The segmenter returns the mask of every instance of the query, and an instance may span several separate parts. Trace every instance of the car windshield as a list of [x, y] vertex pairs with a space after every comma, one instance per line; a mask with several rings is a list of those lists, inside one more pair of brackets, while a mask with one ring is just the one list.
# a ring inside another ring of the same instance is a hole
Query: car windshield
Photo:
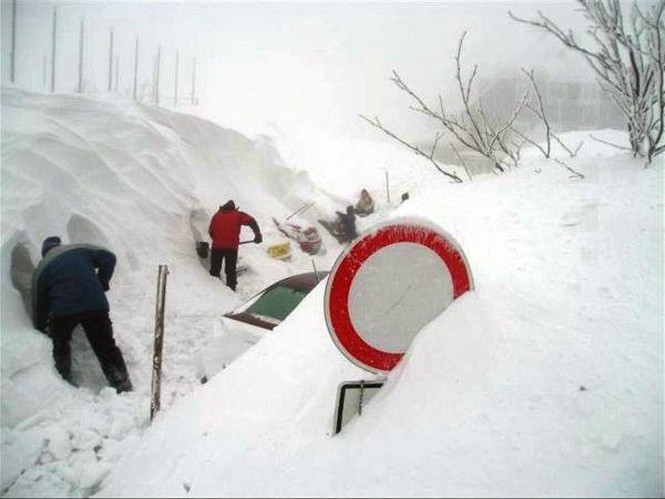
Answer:
[[270, 317], [281, 320], [285, 319], [302, 300], [307, 295], [307, 291], [301, 291], [285, 286], [277, 286], [268, 291], [249, 307], [245, 312], [255, 315]]

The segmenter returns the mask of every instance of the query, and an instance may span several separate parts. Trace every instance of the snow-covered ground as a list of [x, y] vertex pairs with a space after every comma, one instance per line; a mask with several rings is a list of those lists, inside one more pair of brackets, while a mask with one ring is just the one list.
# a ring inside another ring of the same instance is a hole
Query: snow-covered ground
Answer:
[[[1, 273], [2, 493], [4, 497], [233, 496], [628, 496], [663, 497], [663, 158], [648, 167], [625, 152], [589, 139], [589, 132], [565, 134], [564, 141], [584, 144], [576, 158], [556, 155], [585, 178], [577, 178], [559, 164], [525, 151], [521, 167], [499, 176], [489, 175], [453, 185], [426, 162], [391, 144], [279, 132], [252, 138], [195, 117], [123, 101], [67, 95], [47, 96], [2, 88]], [[464, 248], [476, 285], [418, 333], [409, 351], [362, 413], [337, 436], [331, 436], [336, 389], [341, 381], [374, 378], [342, 357], [327, 332], [323, 311], [324, 281], [284, 323], [205, 385], [199, 384], [201, 354], [225, 332], [219, 316], [275, 280], [295, 272], [331, 268], [343, 248], [318, 225], [326, 250], [312, 257], [294, 248], [290, 262], [269, 259], [265, 247], [283, 239], [270, 218], [284, 219], [308, 201], [316, 203], [299, 216], [311, 223], [354, 201], [364, 186], [374, 195], [379, 213], [358, 221], [361, 229], [397, 216], [420, 216], [445, 229]], [[75, 371], [81, 388], [73, 388], [59, 378], [51, 359], [50, 340], [32, 328], [27, 297], [32, 267], [37, 264], [42, 238], [57, 234], [66, 241], [104, 244], [116, 253], [119, 262], [108, 294], [117, 342], [126, 358], [136, 391], [117, 395], [108, 387], [82, 333], [75, 336]], [[209, 276], [194, 250], [196, 240], [205, 240], [208, 219], [220, 205], [230, 198], [257, 219], [266, 237], [263, 245], [243, 245], [239, 253], [250, 270], [240, 277], [237, 294]], [[157, 265], [168, 265], [161, 411], [151, 425], [149, 417]], [[612, 142], [626, 141], [624, 133], [605, 129], [592, 134]], [[410, 191], [410, 201], [398, 206], [400, 193]]]

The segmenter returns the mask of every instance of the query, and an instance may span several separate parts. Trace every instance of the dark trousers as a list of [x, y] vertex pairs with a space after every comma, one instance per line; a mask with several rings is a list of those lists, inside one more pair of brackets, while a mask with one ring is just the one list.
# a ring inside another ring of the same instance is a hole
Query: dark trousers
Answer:
[[212, 248], [210, 254], [210, 275], [216, 277], [220, 277], [221, 266], [223, 260], [225, 265], [224, 268], [226, 279], [226, 285], [235, 291], [237, 283], [237, 273], [236, 268], [238, 256], [238, 248]]
[[71, 349], [70, 344], [75, 327], [80, 324], [84, 331], [92, 349], [99, 361], [103, 372], [110, 384], [119, 392], [132, 389], [124, 358], [113, 337], [112, 323], [107, 311], [97, 311], [50, 319], [49, 334], [53, 342], [53, 356], [56, 368], [63, 378], [72, 383], [71, 372]]

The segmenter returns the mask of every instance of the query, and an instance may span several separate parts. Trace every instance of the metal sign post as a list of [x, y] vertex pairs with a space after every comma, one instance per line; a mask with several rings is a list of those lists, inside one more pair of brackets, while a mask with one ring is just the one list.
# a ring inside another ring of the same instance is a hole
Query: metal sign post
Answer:
[[159, 265], [158, 274], [155, 315], [154, 344], [152, 382], [152, 392], [150, 414], [150, 420], [152, 421], [155, 415], [160, 409], [161, 383], [162, 354], [163, 346], [164, 322], [164, 313], [166, 286], [168, 271], [167, 265]]
[[[473, 287], [473, 279], [465, 256], [457, 242], [447, 233], [425, 219], [414, 217], [402, 217], [371, 227], [343, 251], [336, 261], [329, 275], [325, 292], [324, 309], [327, 326], [333, 342], [347, 359], [363, 369], [379, 374], [389, 372], [399, 363], [415, 336], [423, 327], [440, 314], [456, 299]], [[337, 434], [345, 423], [362, 412], [365, 401], [382, 387], [383, 381], [344, 382], [339, 386], [333, 434]]]
[[342, 382], [338, 387], [333, 424], [333, 436], [339, 433], [345, 425], [349, 423], [354, 417], [362, 415], [363, 404], [367, 403], [379, 390], [383, 385], [386, 379], [380, 379], [376, 380], [363, 380]]

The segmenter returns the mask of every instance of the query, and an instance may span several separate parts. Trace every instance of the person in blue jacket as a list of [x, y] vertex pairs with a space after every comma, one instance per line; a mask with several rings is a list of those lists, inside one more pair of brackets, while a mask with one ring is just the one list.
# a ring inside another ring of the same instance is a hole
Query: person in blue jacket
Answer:
[[42, 257], [33, 274], [32, 291], [34, 327], [49, 336], [53, 343], [53, 355], [56, 369], [65, 380], [72, 384], [70, 343], [75, 326], [81, 325], [108, 381], [119, 393], [133, 389], [122, 353], [114, 341], [112, 325], [109, 315], [109, 304], [105, 295], [115, 268], [116, 256], [106, 249], [88, 244], [78, 244], [62, 245], [59, 236], [51, 236], [44, 240], [42, 246]]

